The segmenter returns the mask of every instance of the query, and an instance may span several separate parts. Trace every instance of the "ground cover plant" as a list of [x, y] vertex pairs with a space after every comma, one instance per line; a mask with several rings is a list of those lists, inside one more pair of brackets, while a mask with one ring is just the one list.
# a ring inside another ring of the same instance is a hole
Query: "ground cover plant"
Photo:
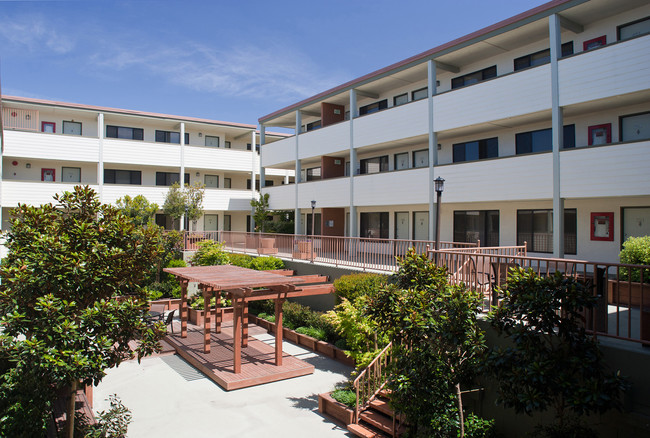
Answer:
[[[133, 356], [128, 341], [138, 339], [136, 353], [139, 359], [159, 348], [159, 340], [164, 333], [163, 325], [151, 327], [144, 321], [148, 308], [146, 292], [141, 286], [147, 274], [155, 268], [155, 261], [163, 250], [156, 229], [149, 227], [137, 226], [116, 208], [100, 204], [93, 189], [77, 186], [73, 192], [55, 196], [55, 204], [36, 206], [19, 205], [12, 213], [11, 229], [7, 234], [8, 253], [0, 267], [0, 311], [3, 330], [0, 336], [0, 436], [43, 436], [58, 391], [65, 389], [68, 394], [74, 394], [79, 384], [97, 384], [103, 379], [106, 370]], [[72, 437], [74, 426], [74, 396], [68, 407], [66, 436]]]
[[596, 436], [596, 432], [578, 420], [581, 416], [592, 413], [601, 413], [609, 409], [621, 407], [621, 393], [626, 387], [625, 381], [618, 372], [608, 370], [604, 362], [597, 341], [585, 331], [585, 312], [595, 307], [597, 299], [585, 284], [573, 278], [565, 278], [559, 273], [553, 276], [540, 277], [531, 270], [514, 269], [509, 272], [508, 285], [501, 303], [489, 316], [489, 321], [499, 334], [511, 342], [505, 347], [494, 347], [490, 353], [487, 364], [498, 383], [498, 403], [514, 408], [516, 412], [530, 414], [551, 409], [555, 412], [556, 424], [539, 425], [536, 436]]

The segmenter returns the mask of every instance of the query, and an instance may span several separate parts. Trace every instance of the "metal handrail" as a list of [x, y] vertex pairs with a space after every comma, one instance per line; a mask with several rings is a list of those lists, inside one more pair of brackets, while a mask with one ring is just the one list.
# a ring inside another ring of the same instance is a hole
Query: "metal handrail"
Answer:
[[392, 358], [392, 342], [387, 345], [357, 377], [353, 383], [356, 394], [356, 400], [354, 416], [354, 423], [358, 423], [361, 410], [365, 409], [368, 405], [384, 387], [388, 376], [387, 372], [387, 367]]

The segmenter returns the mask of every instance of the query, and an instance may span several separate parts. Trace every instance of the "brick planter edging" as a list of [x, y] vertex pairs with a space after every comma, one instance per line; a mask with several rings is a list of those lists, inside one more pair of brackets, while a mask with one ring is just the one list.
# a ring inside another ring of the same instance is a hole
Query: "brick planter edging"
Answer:
[[[293, 330], [283, 327], [283, 338], [289, 341], [338, 361], [348, 366], [355, 367], [354, 359], [346, 355], [345, 352], [334, 345], [323, 341], [320, 341], [312, 337], [298, 333]], [[253, 323], [267, 330], [270, 334], [274, 335], [276, 324], [249, 314], [249, 322]]]
[[342, 423], [345, 427], [353, 422], [354, 413], [352, 409], [332, 398], [330, 393], [319, 394], [318, 398], [319, 412], [325, 416], [332, 419], [336, 422]]

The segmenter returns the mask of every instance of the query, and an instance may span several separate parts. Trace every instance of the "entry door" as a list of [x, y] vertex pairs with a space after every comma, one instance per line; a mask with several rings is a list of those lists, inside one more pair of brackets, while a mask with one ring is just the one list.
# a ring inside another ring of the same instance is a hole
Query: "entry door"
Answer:
[[218, 229], [218, 215], [214, 214], [205, 214], [204, 217], [204, 231], [217, 231]]
[[402, 240], [409, 240], [409, 216], [408, 212], [395, 212], [395, 239]]
[[80, 168], [70, 167], [62, 167], [61, 177], [61, 181], [64, 182], [80, 182]]
[[429, 212], [414, 212], [413, 215], [414, 226], [413, 231], [413, 239], [418, 240], [429, 241], [429, 229], [428, 225], [429, 219]]

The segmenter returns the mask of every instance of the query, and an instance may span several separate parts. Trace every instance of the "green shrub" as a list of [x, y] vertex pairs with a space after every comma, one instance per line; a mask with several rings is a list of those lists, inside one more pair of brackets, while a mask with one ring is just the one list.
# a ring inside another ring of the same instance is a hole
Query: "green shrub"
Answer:
[[198, 243], [199, 248], [192, 258], [190, 263], [194, 266], [208, 266], [228, 264], [230, 261], [229, 256], [223, 249], [224, 244], [223, 243], [210, 240], [206, 240]]
[[348, 348], [348, 346], [346, 341], [344, 338], [340, 338], [334, 342], [334, 345], [338, 348], [342, 350], [347, 350]]
[[469, 413], [465, 419], [465, 438], [493, 438], [497, 436], [494, 425], [494, 420], [489, 420], [479, 417], [473, 413]]
[[[184, 260], [180, 259], [172, 259], [166, 264], [165, 268], [172, 268], [187, 267], [187, 263]], [[163, 273], [162, 277], [161, 275], [161, 280], [162, 282], [173, 281], [174, 283], [178, 283], [178, 281], [174, 275], [164, 272]]]
[[350, 390], [337, 389], [331, 393], [332, 398], [341, 403], [349, 407], [354, 408], [356, 405], [356, 394], [354, 391]]
[[238, 254], [234, 253], [229, 255], [231, 265], [252, 269], [252, 263], [254, 258], [252, 256], [245, 254]]
[[[645, 236], [643, 237], [629, 237], [623, 244], [623, 248], [619, 255], [620, 262], [626, 264], [650, 265], [650, 236]], [[641, 269], [631, 269], [629, 275], [631, 280], [637, 282], [641, 282]], [[650, 283], [650, 269], [645, 269], [643, 273], [643, 279], [645, 283]], [[628, 279], [628, 270], [622, 267], [621, 272], [621, 279], [627, 281]]]
[[284, 269], [284, 262], [280, 259], [276, 257], [270, 256], [266, 256], [262, 257], [257, 257], [253, 259], [251, 268], [259, 271]]
[[295, 331], [300, 334], [306, 335], [314, 338], [320, 341], [326, 341], [326, 335], [325, 330], [309, 326], [310, 327], [306, 327], [298, 327]]
[[266, 313], [261, 313], [257, 315], [259, 317], [257, 318], [263, 319], [269, 322], [274, 323], [275, 323], [275, 315], [271, 315]]
[[386, 282], [387, 278], [385, 275], [366, 273], [362, 273], [358, 274], [352, 274], [343, 276], [336, 280], [334, 282], [335, 293], [340, 301], [344, 298], [349, 300], [350, 302], [355, 303], [358, 297], [369, 294], [379, 289]]

